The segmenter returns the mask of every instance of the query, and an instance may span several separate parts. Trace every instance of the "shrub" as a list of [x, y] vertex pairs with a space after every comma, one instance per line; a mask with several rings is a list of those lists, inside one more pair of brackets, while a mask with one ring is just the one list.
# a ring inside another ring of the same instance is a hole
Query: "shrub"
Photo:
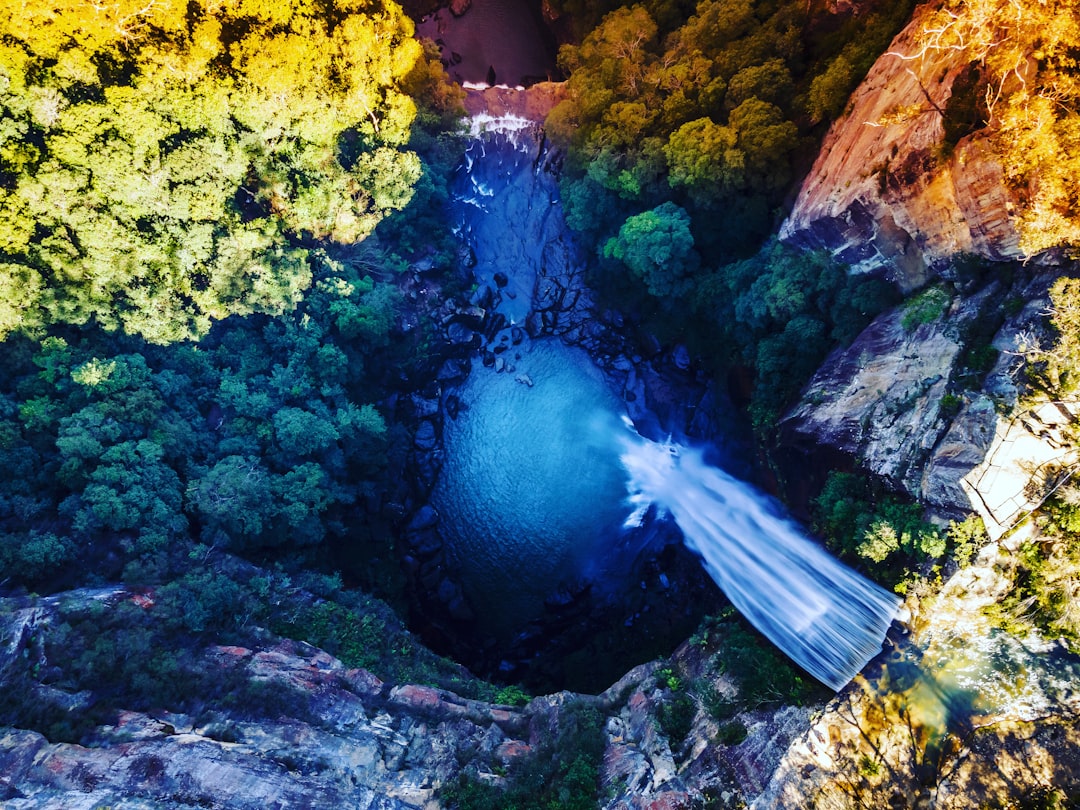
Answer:
[[659, 720], [660, 728], [674, 746], [684, 740], [691, 728], [696, 710], [696, 704], [690, 696], [684, 693], [680, 693], [669, 698], [660, 706]]
[[936, 287], [930, 287], [907, 301], [904, 305], [901, 323], [905, 330], [912, 331], [919, 326], [931, 323], [938, 320], [942, 317], [951, 301], [950, 297], [943, 289]]
[[737, 745], [747, 738], [748, 732], [746, 728], [741, 722], [736, 721], [732, 721], [722, 725], [719, 729], [717, 736], [717, 740], [724, 745], [731, 746]]

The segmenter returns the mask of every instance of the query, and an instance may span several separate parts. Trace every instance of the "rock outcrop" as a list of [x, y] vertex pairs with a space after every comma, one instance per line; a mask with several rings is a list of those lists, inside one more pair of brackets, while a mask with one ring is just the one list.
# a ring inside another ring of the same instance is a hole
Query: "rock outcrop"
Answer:
[[[912, 307], [901, 307], [882, 314], [849, 347], [830, 356], [809, 383], [799, 403], [786, 416], [781, 427], [785, 446], [806, 454], [837, 451], [947, 518], [974, 511], [980, 513], [993, 539], [998, 537], [1041, 500], [1044, 487], [1028, 485], [1035, 478], [1051, 477], [1075, 462], [1075, 452], [1061, 434], [1076, 408], [1067, 404], [1024, 404], [1020, 401], [1023, 343], [1042, 327], [1051, 275], [1044, 273], [1028, 277], [1022, 271], [1010, 288], [995, 280], [974, 293], [940, 296], [949, 302], [939, 318], [924, 324], [912, 323]], [[989, 371], [970, 368], [972, 358], [992, 347], [998, 358]], [[1007, 300], [1018, 306], [1012, 314], [1005, 312]]]
[[833, 124], [781, 230], [781, 239], [803, 247], [828, 250], [857, 271], [884, 275], [905, 290], [917, 289], [958, 254], [973, 254], [992, 260], [1022, 259], [1010, 195], [1003, 182], [1002, 170], [990, 154], [979, 131], [960, 140], [951, 151], [944, 148], [943, 116], [956, 82], [969, 65], [960, 50], [927, 51], [920, 59], [901, 58], [921, 52], [920, 38], [928, 17], [940, 4], [932, 2], [919, 7], [908, 26], [894, 39], [887, 53], [880, 57], [852, 96], [846, 114]]
[[[925, 49], [927, 21], [941, 4], [933, 1], [920, 7], [856, 90], [843, 117], [834, 123], [781, 231], [781, 239], [805, 248], [829, 250], [857, 273], [872, 273], [889, 279], [907, 293], [941, 279], [957, 294], [942, 320], [910, 330], [902, 328], [903, 310], [883, 314], [848, 349], [830, 356], [784, 424], [785, 440], [796, 446], [839, 451], [946, 517], [975, 509], [996, 538], [1039, 501], [1038, 487], [1027, 486], [1034, 478], [1075, 463], [1075, 454], [1061, 438], [1061, 430], [1072, 417], [1071, 406], [1048, 406], [1018, 413], [1019, 335], [1041, 326], [1050, 273], [1025, 288], [971, 293], [972, 284], [959, 278], [972, 255], [986, 262], [1028, 260], [1019, 247], [1014, 200], [990, 151], [985, 130], [976, 130], [947, 145], [945, 125], [954, 91], [965, 83], [970, 66], [961, 49]], [[987, 321], [994, 322], [992, 344], [1002, 355], [986, 379], [975, 382], [964, 355], [972, 350], [971, 332], [985, 332]], [[1000, 310], [1006, 299], [1029, 302], [1022, 312], [1005, 318]], [[1031, 264], [1057, 262], [1058, 258], [1044, 253]]]
[[997, 631], [982, 610], [1000, 601], [1011, 587], [1009, 550], [991, 542], [971, 567], [958, 571], [935, 596], [907, 599], [913, 631], [825, 707], [784, 755], [766, 789], [750, 805], [756, 810], [815, 807], [837, 810], [868, 806], [921, 807], [949, 810], [978, 807], [1022, 805], [1024, 799], [1040, 798], [1053, 807], [1052, 795], [1074, 796], [1080, 788], [1080, 696], [1076, 689], [1080, 660], [1037, 638], [1017, 639]]

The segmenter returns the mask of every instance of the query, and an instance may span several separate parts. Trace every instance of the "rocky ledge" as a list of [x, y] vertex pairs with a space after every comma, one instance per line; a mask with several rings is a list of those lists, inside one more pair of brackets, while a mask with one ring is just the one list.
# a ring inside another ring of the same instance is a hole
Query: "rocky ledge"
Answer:
[[[499, 784], [512, 763], [529, 757], [557, 734], [564, 711], [571, 704], [592, 707], [605, 717], [605, 752], [601, 773], [609, 808], [685, 808], [692, 791], [678, 773], [667, 738], [658, 731], [657, 714], [665, 703], [658, 662], [637, 667], [599, 696], [559, 693], [536, 698], [520, 707], [463, 698], [451, 691], [426, 685], [386, 683], [366, 669], [346, 668], [337, 658], [309, 645], [264, 633], [258, 646], [209, 646], [199, 651], [199, 668], [238, 685], [258, 685], [266, 698], [289, 693], [301, 699], [257, 716], [218, 704], [194, 716], [167, 711], [121, 711], [83, 738], [84, 743], [52, 742], [34, 730], [0, 728], [0, 803], [12, 810], [70, 810], [98, 808], [244, 808], [347, 807], [368, 810], [431, 810], [438, 807], [437, 791], [465, 770], [479, 780]], [[33, 673], [25, 699], [65, 700], [74, 712], [85, 708], [86, 695], [61, 695], [53, 685], [65, 676], [46, 655], [42, 638], [72, 610], [111, 610], [121, 602], [146, 599], [145, 594], [115, 588], [70, 592], [47, 598], [7, 598], [0, 601], [0, 676], [23, 668]]]
[[[841, 456], [922, 502], [940, 517], [952, 518], [976, 511], [995, 539], [1041, 501], [1045, 481], [1076, 462], [1075, 453], [1061, 433], [1074, 417], [1075, 407], [1064, 403], [1023, 402], [1023, 345], [1044, 328], [1049, 285], [1062, 268], [1049, 272], [1015, 267], [999, 275], [934, 288], [921, 298], [880, 315], [848, 348], [835, 352], [824, 363], [780, 426], [783, 446], [804, 464], [807, 458]], [[922, 307], [936, 308], [929, 316]]]
[[[1080, 794], [1080, 662], [1057, 645], [1000, 635], [982, 612], [1011, 588], [1017, 542], [985, 546], [972, 566], [957, 572], [937, 593], [912, 593], [905, 604], [912, 632], [893, 636], [894, 648], [830, 701], [812, 695], [805, 706], [783, 706], [741, 694], [725, 644], [732, 625], [713, 625], [681, 646], [670, 660], [637, 666], [599, 696], [557, 692], [515, 707], [471, 698], [429, 685], [385, 681], [366, 669], [349, 668], [323, 650], [260, 630], [246, 646], [211, 644], [194, 651], [203, 671], [265, 697], [266, 704], [254, 713], [211, 699], [197, 716], [162, 710], [116, 711], [77, 743], [51, 741], [32, 729], [0, 728], [0, 803], [12, 810], [138, 809], [346, 807], [374, 810], [438, 810], [440, 789], [463, 772], [495, 786], [512, 777], [515, 765], [539, 754], [582, 705], [599, 713], [603, 731], [599, 806], [605, 810], [691, 810], [695, 808], [851, 808], [871, 806], [946, 808], [1013, 806], [1024, 797]], [[42, 640], [71, 611], [108, 612], [127, 602], [152, 611], [147, 593], [104, 587], [52, 596], [0, 598], [0, 675], [7, 681], [17, 669], [27, 674], [25, 697], [85, 709], [87, 695], [59, 693], [66, 676]]]

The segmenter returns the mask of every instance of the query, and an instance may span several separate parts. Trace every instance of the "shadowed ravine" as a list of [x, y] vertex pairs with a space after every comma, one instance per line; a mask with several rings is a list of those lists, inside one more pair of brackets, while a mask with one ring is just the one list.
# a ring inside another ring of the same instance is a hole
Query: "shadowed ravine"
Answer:
[[617, 596], [636, 586], [634, 563], [650, 533], [637, 530], [650, 504], [674, 519], [692, 550], [702, 557], [708, 573], [746, 618], [809, 673], [833, 689], [840, 689], [878, 652], [899, 600], [833, 559], [754, 489], [704, 462], [700, 452], [647, 440], [618, 426], [619, 417], [629, 422], [626, 405], [588, 354], [554, 337], [531, 340], [518, 325], [529, 322], [543, 275], [554, 266], [576, 264], [553, 176], [537, 169], [531, 132], [516, 120], [487, 122], [497, 133], [480, 136], [465, 154], [455, 196], [456, 230], [476, 257], [477, 300], [488, 302], [488, 318], [502, 330], [488, 329], [488, 355], [457, 392], [462, 409], [444, 425], [446, 460], [434, 493], [449, 564], [483, 630], [505, 646], [542, 614], [552, 595], [580, 592], [583, 587]]

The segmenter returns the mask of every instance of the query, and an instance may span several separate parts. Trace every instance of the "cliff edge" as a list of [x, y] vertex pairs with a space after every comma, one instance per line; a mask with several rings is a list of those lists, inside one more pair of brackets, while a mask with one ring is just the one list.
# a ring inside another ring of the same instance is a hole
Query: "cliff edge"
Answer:
[[925, 27], [939, 3], [920, 5], [907, 27], [894, 39], [888, 51], [877, 60], [848, 103], [847, 113], [833, 124], [780, 232], [783, 241], [808, 249], [828, 249], [854, 271], [883, 275], [907, 292], [922, 286], [957, 254], [973, 254], [989, 260], [1024, 260], [1014, 215], [1017, 202], [1005, 185], [1002, 167], [993, 157], [984, 130], [962, 136], [951, 150], [946, 145], [946, 117], [956, 115], [953, 93], [970, 69], [968, 59], [960, 49], [927, 50], [920, 59], [908, 58], [920, 52]]

